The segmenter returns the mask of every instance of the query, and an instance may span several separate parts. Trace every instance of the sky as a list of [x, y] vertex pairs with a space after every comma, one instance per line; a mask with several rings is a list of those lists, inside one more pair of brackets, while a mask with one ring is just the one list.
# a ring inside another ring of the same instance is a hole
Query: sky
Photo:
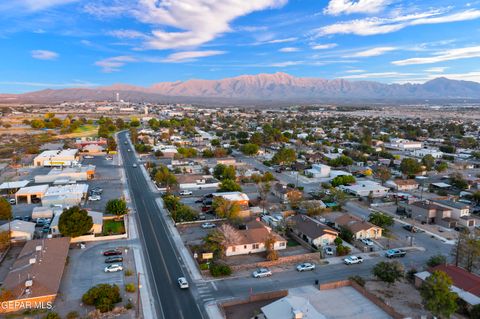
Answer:
[[184, 81], [190, 79], [219, 79], [247, 74], [284, 72], [299, 77], [340, 78], [352, 80], [369, 80], [390, 83], [424, 82], [439, 77], [480, 82], [480, 0], [413, 0], [409, 1], [393, 0], [9, 0], [0, 2], [0, 79], [0, 93], [17, 93], [52, 88], [104, 86], [119, 83], [147, 86], [160, 82]]

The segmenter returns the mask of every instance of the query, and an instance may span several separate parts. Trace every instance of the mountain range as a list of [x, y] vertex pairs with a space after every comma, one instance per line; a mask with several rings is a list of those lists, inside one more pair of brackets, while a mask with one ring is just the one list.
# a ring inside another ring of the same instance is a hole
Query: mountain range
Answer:
[[217, 80], [203, 80], [195, 79], [184, 81], [156, 83], [149, 87], [143, 87], [125, 84], [116, 84], [108, 86], [85, 88], [50, 89], [20, 94], [0, 94], [0, 103], [54, 103], [72, 101], [92, 101], [113, 100], [117, 92], [122, 100], [136, 102], [185, 103], [252, 104], [287, 103], [299, 103], [303, 102], [314, 103], [339, 102], [351, 103], [360, 102], [409, 102], [431, 100], [441, 101], [466, 100], [480, 100], [480, 83], [468, 81], [453, 80], [441, 77], [429, 81], [422, 84], [387, 84], [370, 81], [351, 81], [343, 79], [301, 78], [282, 73], [245, 75]]

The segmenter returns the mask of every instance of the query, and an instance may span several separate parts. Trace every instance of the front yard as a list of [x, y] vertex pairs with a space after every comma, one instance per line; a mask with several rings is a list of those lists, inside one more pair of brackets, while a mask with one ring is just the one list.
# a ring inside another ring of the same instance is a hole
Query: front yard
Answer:
[[103, 234], [104, 236], [109, 235], [117, 235], [124, 234], [125, 232], [125, 227], [123, 219], [121, 220], [109, 219], [111, 220], [104, 220], [103, 223]]

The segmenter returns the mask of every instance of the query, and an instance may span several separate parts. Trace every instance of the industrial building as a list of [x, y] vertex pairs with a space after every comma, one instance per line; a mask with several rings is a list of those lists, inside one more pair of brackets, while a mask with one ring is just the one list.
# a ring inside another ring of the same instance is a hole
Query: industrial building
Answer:
[[43, 151], [42, 153], [35, 157], [33, 162], [35, 167], [46, 166], [69, 166], [77, 164], [79, 160], [78, 153], [78, 149], [68, 149], [66, 150], [51, 150]]
[[58, 185], [81, 181], [86, 181], [94, 178], [95, 172], [95, 165], [88, 165], [86, 166], [77, 167], [57, 168], [53, 168], [48, 174], [35, 176], [35, 183], [52, 183]]

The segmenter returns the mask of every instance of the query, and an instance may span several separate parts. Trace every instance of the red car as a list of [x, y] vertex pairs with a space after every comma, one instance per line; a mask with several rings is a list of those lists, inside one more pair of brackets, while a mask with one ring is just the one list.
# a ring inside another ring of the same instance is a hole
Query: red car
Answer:
[[103, 255], [106, 256], [113, 256], [122, 255], [122, 252], [121, 251], [116, 249], [111, 249], [113, 250], [108, 250], [103, 252]]

